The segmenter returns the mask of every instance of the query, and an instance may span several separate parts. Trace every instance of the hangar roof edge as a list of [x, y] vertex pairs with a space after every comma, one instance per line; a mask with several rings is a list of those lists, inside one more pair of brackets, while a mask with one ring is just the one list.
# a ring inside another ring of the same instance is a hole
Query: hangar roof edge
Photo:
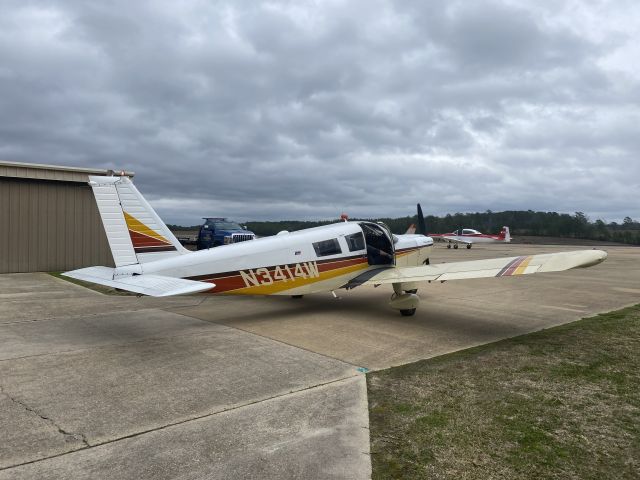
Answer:
[[[22, 178], [54, 181], [81, 182], [81, 183], [88, 182], [88, 175], [111, 175], [119, 173], [120, 171], [114, 172], [113, 170], [89, 168], [65, 166], [16, 162], [0, 161], [0, 177]], [[124, 175], [132, 178], [136, 173], [124, 170]]]

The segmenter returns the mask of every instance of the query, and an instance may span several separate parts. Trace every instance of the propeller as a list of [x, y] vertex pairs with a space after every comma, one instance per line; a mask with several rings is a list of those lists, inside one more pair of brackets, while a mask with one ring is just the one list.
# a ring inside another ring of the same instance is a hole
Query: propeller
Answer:
[[421, 207], [421, 206], [418, 202], [417, 207], [417, 232], [418, 234], [427, 235], [425, 220], [423, 214]]

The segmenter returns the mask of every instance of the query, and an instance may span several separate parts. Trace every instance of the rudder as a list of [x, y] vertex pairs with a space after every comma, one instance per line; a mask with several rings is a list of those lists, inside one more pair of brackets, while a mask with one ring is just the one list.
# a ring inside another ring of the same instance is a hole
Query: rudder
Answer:
[[153, 261], [172, 256], [188, 253], [136, 188], [129, 178], [123, 177], [90, 176], [89, 184], [93, 190], [116, 267]]

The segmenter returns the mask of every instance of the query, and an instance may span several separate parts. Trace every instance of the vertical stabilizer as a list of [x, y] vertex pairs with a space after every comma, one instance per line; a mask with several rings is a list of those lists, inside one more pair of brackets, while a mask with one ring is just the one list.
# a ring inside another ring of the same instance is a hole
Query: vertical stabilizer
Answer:
[[120, 177], [90, 176], [90, 184], [93, 190], [100, 213], [116, 267], [148, 262], [172, 256], [188, 253], [142, 196], [128, 177]]

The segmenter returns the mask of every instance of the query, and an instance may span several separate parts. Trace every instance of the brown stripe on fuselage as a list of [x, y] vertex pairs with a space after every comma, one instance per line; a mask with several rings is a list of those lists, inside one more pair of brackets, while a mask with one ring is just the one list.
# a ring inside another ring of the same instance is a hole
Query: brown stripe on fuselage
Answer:
[[395, 252], [396, 257], [405, 255], [418, 251], [422, 248], [425, 248], [423, 247], [407, 247], [409, 248], [400, 249], [396, 249]]
[[[353, 265], [358, 263], [363, 260], [367, 261], [367, 255], [357, 255], [338, 259], [318, 260], [310, 260], [286, 264], [267, 266], [262, 267], [260, 266], [251, 267], [244, 269], [244, 271], [252, 269], [264, 268], [271, 272], [275, 271], [276, 267], [284, 267], [295, 268], [296, 264], [302, 264], [315, 261], [318, 266], [319, 271], [325, 271], [329, 268], [330, 269]], [[223, 278], [231, 277], [239, 275], [241, 271], [237, 270], [235, 271], [231, 271], [187, 277], [187, 279], [199, 281], [216, 280]]]
[[[295, 269], [297, 265], [306, 270], [305, 264], [315, 262], [320, 276], [315, 278], [315, 281], [323, 281], [322, 274], [335, 270], [368, 263], [367, 257], [362, 255], [352, 257], [321, 261], [303, 261], [291, 264], [276, 265], [267, 267], [257, 267], [244, 269], [243, 272], [262, 270], [266, 270], [275, 283], [286, 283], [302, 277], [298, 277], [290, 278]], [[231, 271], [214, 274], [191, 277], [186, 278], [192, 280], [215, 283], [215, 289], [210, 293], [226, 293], [235, 290], [247, 288], [245, 281], [239, 271]], [[272, 274], [280, 268], [280, 273], [285, 277], [282, 279], [276, 279]]]

